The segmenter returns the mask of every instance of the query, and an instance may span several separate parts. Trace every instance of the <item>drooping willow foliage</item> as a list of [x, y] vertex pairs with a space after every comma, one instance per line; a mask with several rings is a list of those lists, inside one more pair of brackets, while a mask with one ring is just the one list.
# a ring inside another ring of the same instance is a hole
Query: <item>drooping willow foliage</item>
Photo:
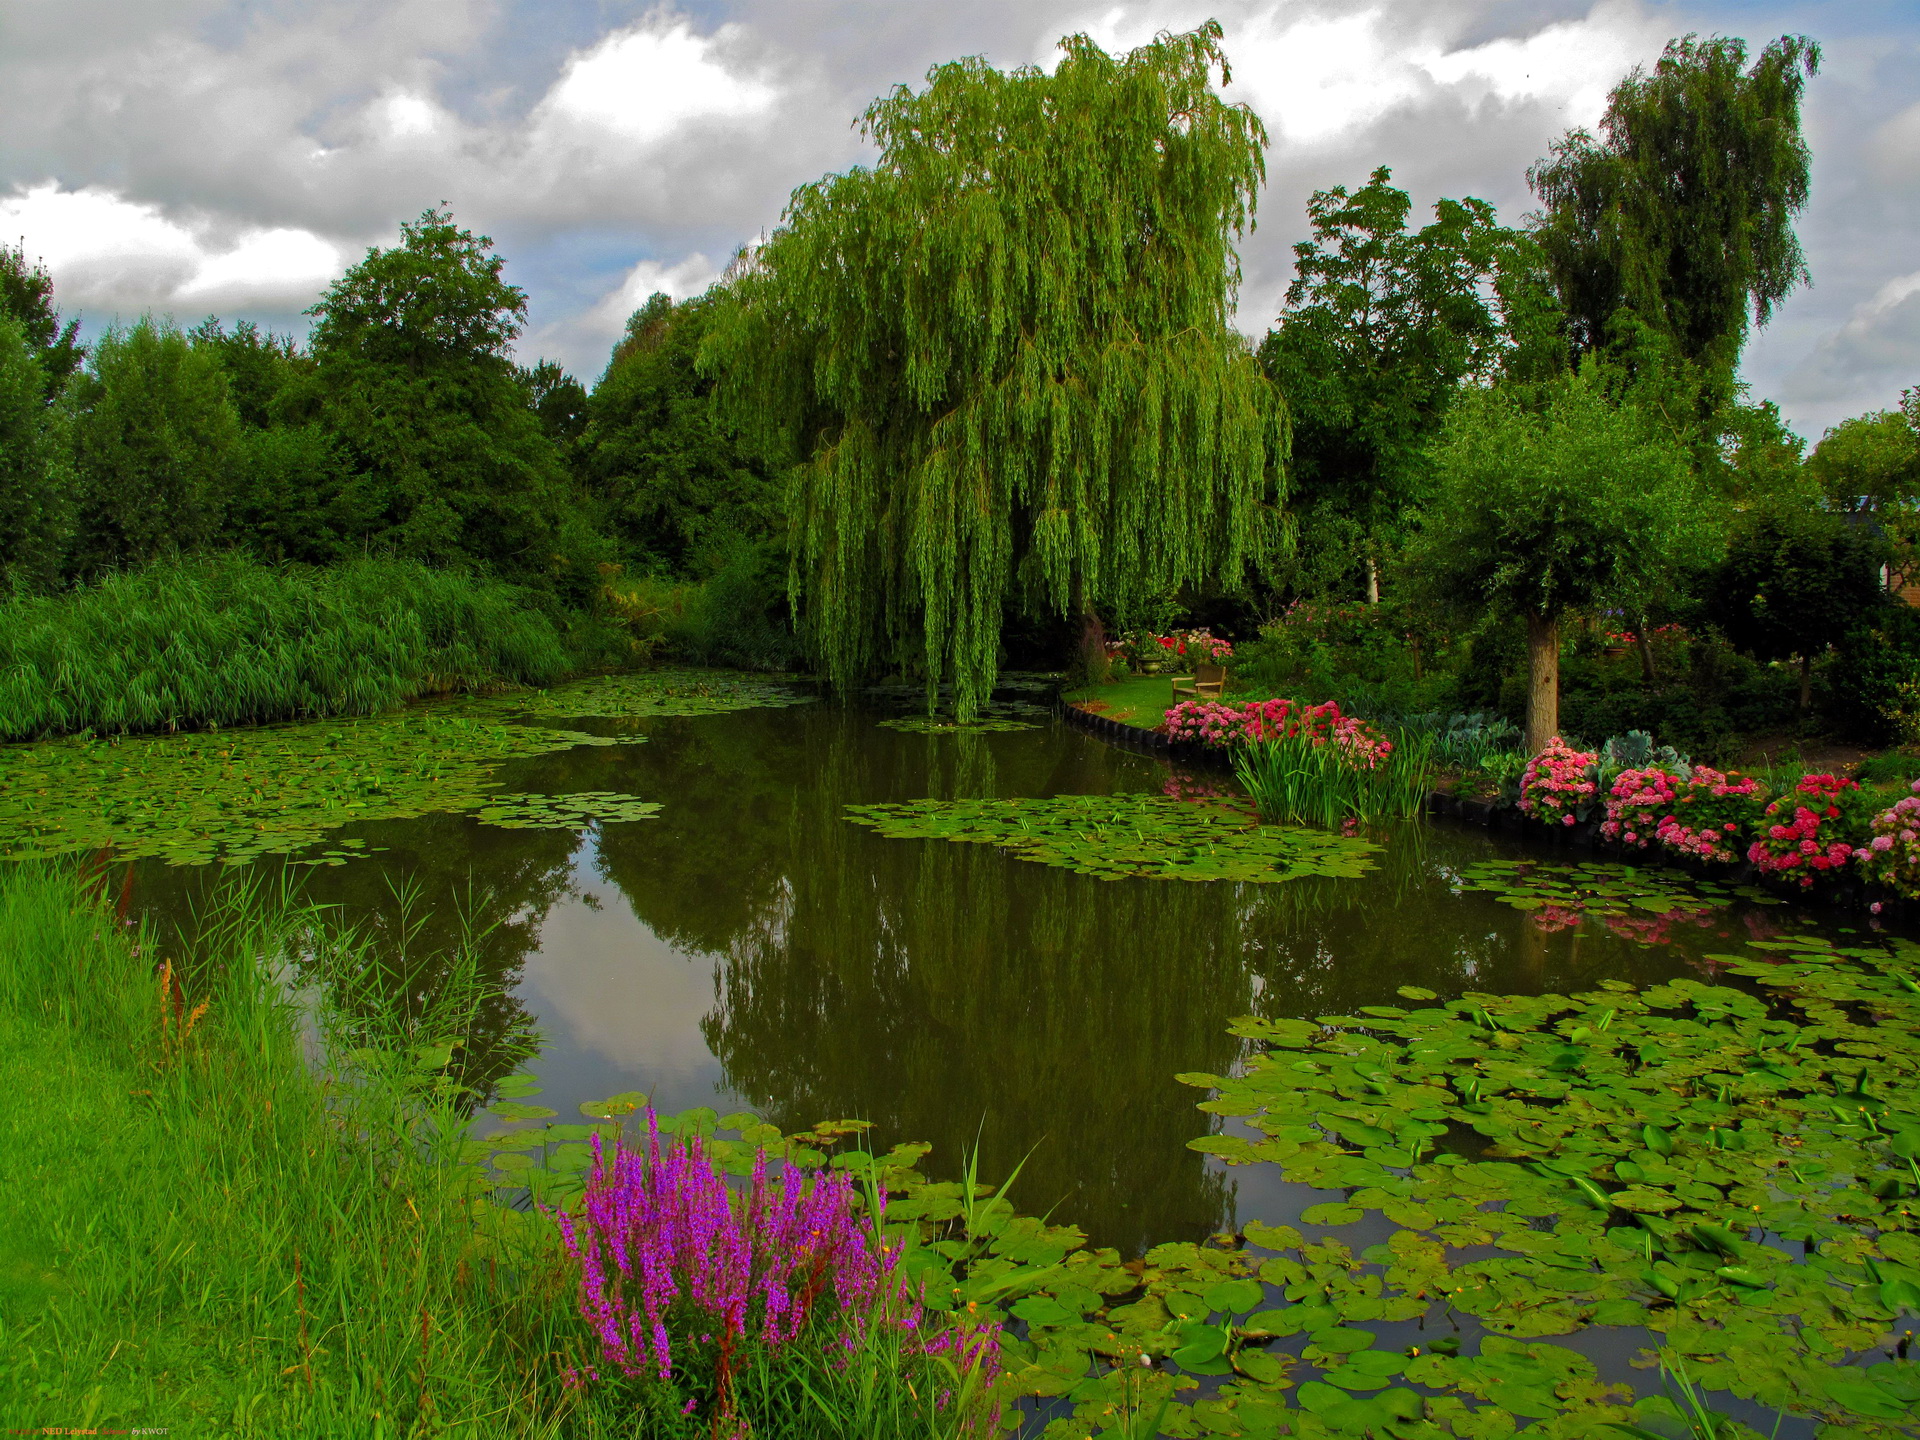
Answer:
[[1228, 76], [1217, 23], [1113, 57], [1081, 35], [1065, 39], [1058, 69], [1000, 72], [973, 58], [936, 67], [919, 93], [901, 87], [865, 112], [864, 131], [882, 147], [880, 161], [796, 190], [781, 228], [738, 265], [703, 355], [730, 416], [791, 466], [792, 593], [821, 664], [842, 685], [887, 666], [921, 672], [930, 688], [949, 681], [964, 716], [989, 692], [1005, 612], [1109, 613], [1184, 587], [1236, 583], [1280, 538], [1285, 408], [1228, 320], [1240, 272], [1233, 239], [1251, 225], [1267, 136], [1255, 114], [1220, 99], [1213, 82]]

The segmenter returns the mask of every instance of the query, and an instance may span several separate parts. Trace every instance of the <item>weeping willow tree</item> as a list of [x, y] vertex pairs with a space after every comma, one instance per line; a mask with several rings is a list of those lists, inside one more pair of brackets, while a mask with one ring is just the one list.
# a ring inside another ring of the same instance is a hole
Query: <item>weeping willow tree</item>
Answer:
[[1005, 613], [1122, 614], [1148, 597], [1240, 581], [1278, 540], [1286, 431], [1283, 405], [1229, 321], [1240, 270], [1233, 240], [1251, 226], [1267, 136], [1255, 115], [1216, 94], [1229, 75], [1216, 22], [1115, 58], [1081, 35], [1064, 40], [1057, 69], [1000, 72], [973, 58], [935, 67], [918, 93], [903, 86], [864, 113], [864, 133], [881, 147], [879, 162], [797, 189], [779, 229], [737, 265], [703, 354], [726, 414], [789, 467], [790, 596], [825, 672], [842, 686], [889, 667], [922, 674], [930, 692], [949, 682], [964, 716], [991, 690]]

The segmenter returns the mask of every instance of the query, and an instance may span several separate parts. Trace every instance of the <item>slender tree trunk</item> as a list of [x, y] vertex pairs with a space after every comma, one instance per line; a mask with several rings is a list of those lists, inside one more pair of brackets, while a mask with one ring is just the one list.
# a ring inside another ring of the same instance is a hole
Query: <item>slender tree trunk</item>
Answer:
[[1636, 623], [1636, 644], [1643, 671], [1643, 679], [1650, 685], [1656, 681], [1657, 675], [1654, 657], [1648, 634], [1648, 625], [1644, 615]]
[[1539, 754], [1558, 733], [1558, 669], [1559, 627], [1558, 618], [1529, 614], [1527, 618], [1528, 636], [1529, 682], [1525, 743], [1529, 755]]
[[1367, 602], [1371, 605], [1377, 605], [1380, 601], [1378, 560], [1370, 548], [1366, 560], [1367, 592]]
[[1809, 712], [1811, 705], [1811, 655], [1803, 652], [1799, 658], [1799, 682], [1798, 713], [1803, 720]]

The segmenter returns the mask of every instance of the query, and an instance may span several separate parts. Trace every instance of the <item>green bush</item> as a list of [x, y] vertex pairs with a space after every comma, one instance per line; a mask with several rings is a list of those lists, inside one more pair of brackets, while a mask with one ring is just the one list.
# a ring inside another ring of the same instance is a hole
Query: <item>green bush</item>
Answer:
[[1828, 714], [1834, 724], [1852, 736], [1878, 743], [1920, 743], [1920, 674], [1920, 608], [1892, 604], [1877, 612], [1870, 623], [1853, 630], [1843, 641], [1829, 673]]
[[65, 595], [0, 601], [0, 739], [18, 740], [85, 731], [114, 733], [192, 728], [373, 712], [428, 694], [558, 680], [605, 640], [589, 624], [575, 623], [569, 636], [518, 587], [403, 561], [361, 560], [327, 570], [264, 566], [235, 554], [160, 562]]

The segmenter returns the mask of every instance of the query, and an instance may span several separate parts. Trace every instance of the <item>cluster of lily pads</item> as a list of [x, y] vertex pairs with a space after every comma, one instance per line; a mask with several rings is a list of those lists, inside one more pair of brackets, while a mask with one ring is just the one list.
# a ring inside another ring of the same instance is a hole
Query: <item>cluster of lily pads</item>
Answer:
[[[1735, 1395], [1770, 1413], [1820, 1420], [1830, 1440], [1911, 1437], [1920, 1414], [1920, 1359], [1909, 1349], [1920, 1300], [1920, 946], [1844, 947], [1803, 935], [1721, 956], [1738, 984], [1681, 981], [1640, 989], [1613, 980], [1578, 995], [1439, 997], [1405, 986], [1406, 1006], [1366, 1006], [1358, 1015], [1236, 1021], [1250, 1049], [1237, 1074], [1177, 1077], [1206, 1091], [1216, 1130], [1191, 1144], [1229, 1166], [1268, 1165], [1325, 1198], [1283, 1223], [1252, 1222], [1202, 1243], [1166, 1243], [1133, 1260], [1029, 1215], [973, 1176], [936, 1182], [919, 1169], [928, 1147], [835, 1151], [864, 1124], [834, 1121], [790, 1136], [750, 1115], [692, 1111], [666, 1121], [668, 1132], [716, 1135], [713, 1154], [743, 1175], [761, 1150], [778, 1162], [856, 1170], [887, 1196], [883, 1219], [931, 1307], [1001, 1324], [1008, 1425], [1044, 1423], [1043, 1436], [1373, 1436], [1412, 1440], [1501, 1440], [1523, 1425], [1548, 1438], [1614, 1434], [1620, 1423], [1669, 1434], [1680, 1417], [1655, 1368], [1684, 1377], [1715, 1410]], [[610, 1137], [646, 1097], [632, 1094], [581, 1107], [589, 1124], [517, 1131], [472, 1145], [488, 1186], [569, 1202], [596, 1131]], [[1617, 1328], [1647, 1373], [1635, 1387], [1604, 1378], [1591, 1357], [1558, 1339]], [[553, 1111], [506, 1102], [492, 1112], [512, 1122], [552, 1118]], [[1720, 1413], [1713, 1424], [1729, 1440], [1755, 1433]], [[520, 1077], [501, 1092], [525, 1095], [536, 1082]]]
[[[244, 863], [262, 855], [298, 853], [348, 823], [467, 812], [489, 824], [572, 827], [586, 820], [631, 820], [651, 815], [658, 806], [629, 796], [503, 796], [493, 773], [502, 761], [585, 745], [632, 743], [638, 736], [613, 739], [425, 711], [369, 719], [113, 740], [76, 740], [0, 748], [0, 858], [21, 859], [110, 850], [123, 858], [156, 857], [171, 864]], [[366, 848], [343, 841], [312, 858], [339, 864]]]
[[699, 670], [655, 670], [595, 677], [528, 694], [514, 693], [475, 703], [518, 714], [559, 718], [657, 718], [694, 716], [750, 709], [786, 707], [810, 703], [814, 697], [778, 680]]
[[1609, 862], [1558, 864], [1528, 861], [1481, 861], [1459, 870], [1456, 881], [1462, 890], [1490, 894], [1511, 908], [1528, 913], [1535, 927], [1548, 930], [1568, 929], [1588, 918], [1598, 919], [1611, 931], [1641, 943], [1659, 943], [1674, 924], [1709, 925], [1717, 914], [1738, 900], [1755, 905], [1776, 905], [1783, 902], [1759, 886], [1690, 878], [1681, 872]]
[[1221, 805], [1198, 805], [1160, 795], [1061, 795], [1052, 798], [929, 800], [846, 806], [846, 818], [890, 838], [933, 839], [995, 845], [1022, 859], [1105, 879], [1136, 877], [1198, 881], [1219, 880], [1271, 883], [1311, 876], [1356, 878], [1370, 871], [1377, 846], [1365, 840], [1309, 828], [1257, 824], [1245, 812]]

